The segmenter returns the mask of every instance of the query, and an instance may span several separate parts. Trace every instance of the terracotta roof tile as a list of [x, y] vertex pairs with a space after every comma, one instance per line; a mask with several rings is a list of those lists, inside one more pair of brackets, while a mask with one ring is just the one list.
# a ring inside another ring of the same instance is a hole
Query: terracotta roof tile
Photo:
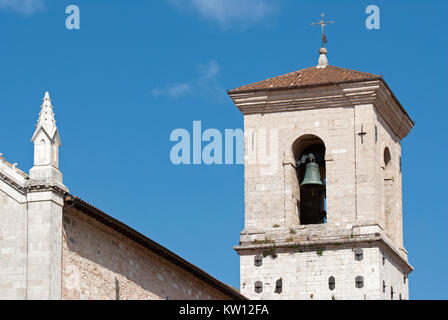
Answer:
[[368, 73], [332, 66], [328, 66], [324, 68], [311, 67], [275, 77], [258, 82], [242, 86], [232, 90], [228, 93], [234, 93], [246, 91], [287, 88], [292, 88], [308, 86], [315, 86], [354, 81], [362, 81], [367, 80], [380, 79], [380, 76]]
[[[0, 161], [3, 163], [8, 167], [12, 169], [14, 168], [14, 164], [11, 163], [4, 158], [3, 153], [0, 153]], [[23, 176], [26, 180], [27, 179], [29, 178], [28, 174], [21, 170], [17, 167], [15, 167], [16, 172]]]

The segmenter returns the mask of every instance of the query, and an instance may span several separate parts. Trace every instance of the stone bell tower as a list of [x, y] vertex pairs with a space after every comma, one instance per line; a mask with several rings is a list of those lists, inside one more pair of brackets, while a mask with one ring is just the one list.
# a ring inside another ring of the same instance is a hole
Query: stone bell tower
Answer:
[[241, 293], [253, 299], [408, 299], [408, 276], [413, 270], [407, 259], [407, 253], [403, 245], [402, 202], [401, 140], [410, 132], [414, 123], [381, 76], [328, 65], [327, 50], [321, 47], [318, 65], [230, 90], [229, 95], [244, 116], [245, 134], [245, 226], [236, 250], [240, 256], [241, 268]]

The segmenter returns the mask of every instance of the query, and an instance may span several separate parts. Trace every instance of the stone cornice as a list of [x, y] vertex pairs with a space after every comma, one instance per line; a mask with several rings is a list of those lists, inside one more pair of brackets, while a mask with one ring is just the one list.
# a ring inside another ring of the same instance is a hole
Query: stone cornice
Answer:
[[23, 178], [23, 181], [20, 181], [14, 178], [4, 170], [2, 172], [0, 169], [0, 180], [8, 185], [21, 194], [25, 195], [30, 192], [36, 192], [51, 191], [62, 196], [68, 195], [68, 190], [63, 185], [57, 184], [31, 184], [29, 178]]
[[401, 140], [409, 134], [414, 125], [414, 123], [401, 105], [395, 97], [385, 82], [381, 82], [374, 105], [377, 111], [392, 130], [397, 136]]
[[288, 252], [295, 251], [299, 252], [308, 251], [315, 251], [321, 249], [332, 250], [338, 250], [347, 248], [351, 249], [356, 246], [361, 247], [378, 247], [396, 264], [407, 274], [411, 273], [414, 269], [404, 257], [398, 252], [379, 234], [375, 233], [376, 234], [368, 234], [350, 238], [337, 238], [333, 239], [329, 238], [316, 239], [312, 239], [305, 241], [288, 241], [253, 244], [244, 244], [233, 247], [240, 255], [249, 254], [253, 254], [256, 252], [262, 252], [267, 249], [275, 248], [279, 252]]
[[26, 192], [41, 192], [50, 191], [55, 193], [61, 196], [61, 197], [65, 197], [68, 193], [68, 191], [63, 187], [59, 186], [47, 185], [30, 185], [25, 188]]
[[18, 183], [17, 182], [1, 172], [0, 173], [0, 180], [1, 180], [8, 185], [18, 192], [23, 195], [25, 195], [30, 192], [38, 192], [51, 191], [63, 197], [68, 194], [67, 190], [62, 187], [58, 186], [46, 185], [26, 185], [24, 186]]
[[15, 180], [9, 177], [2, 172], [0, 170], [0, 179], [15, 190], [22, 194], [23, 196], [26, 192], [25, 187], [19, 183]]
[[22, 172], [15, 168], [14, 168], [12, 164], [11, 167], [3, 162], [0, 162], [0, 179], [12, 187], [16, 190], [23, 194], [25, 192], [25, 188], [27, 181], [27, 177]]
[[315, 109], [341, 107], [352, 107], [359, 105], [372, 104], [386, 121], [392, 130], [401, 141], [410, 131], [413, 127], [414, 123], [396, 98], [383, 79], [375, 79], [373, 80], [343, 83], [321, 86], [273, 90], [263, 90], [240, 92], [229, 92], [230, 96], [239, 110], [245, 115]]

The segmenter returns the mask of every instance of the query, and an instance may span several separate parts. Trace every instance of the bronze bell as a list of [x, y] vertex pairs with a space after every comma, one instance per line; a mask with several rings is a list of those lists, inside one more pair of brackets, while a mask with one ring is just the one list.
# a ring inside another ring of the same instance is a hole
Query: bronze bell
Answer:
[[311, 162], [307, 164], [304, 178], [301, 184], [300, 185], [301, 188], [306, 189], [320, 189], [324, 186], [321, 180], [320, 172], [318, 163], [313, 162]]

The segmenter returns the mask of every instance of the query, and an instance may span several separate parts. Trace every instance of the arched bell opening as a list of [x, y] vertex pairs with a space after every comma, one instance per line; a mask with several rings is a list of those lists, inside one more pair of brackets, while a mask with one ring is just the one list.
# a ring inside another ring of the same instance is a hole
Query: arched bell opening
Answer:
[[326, 223], [326, 173], [325, 154], [326, 150], [324, 142], [318, 137], [313, 135], [305, 135], [295, 141], [292, 148], [296, 164], [296, 172], [299, 190], [299, 199], [297, 207], [298, 209], [299, 221], [301, 225], [320, 224]]

